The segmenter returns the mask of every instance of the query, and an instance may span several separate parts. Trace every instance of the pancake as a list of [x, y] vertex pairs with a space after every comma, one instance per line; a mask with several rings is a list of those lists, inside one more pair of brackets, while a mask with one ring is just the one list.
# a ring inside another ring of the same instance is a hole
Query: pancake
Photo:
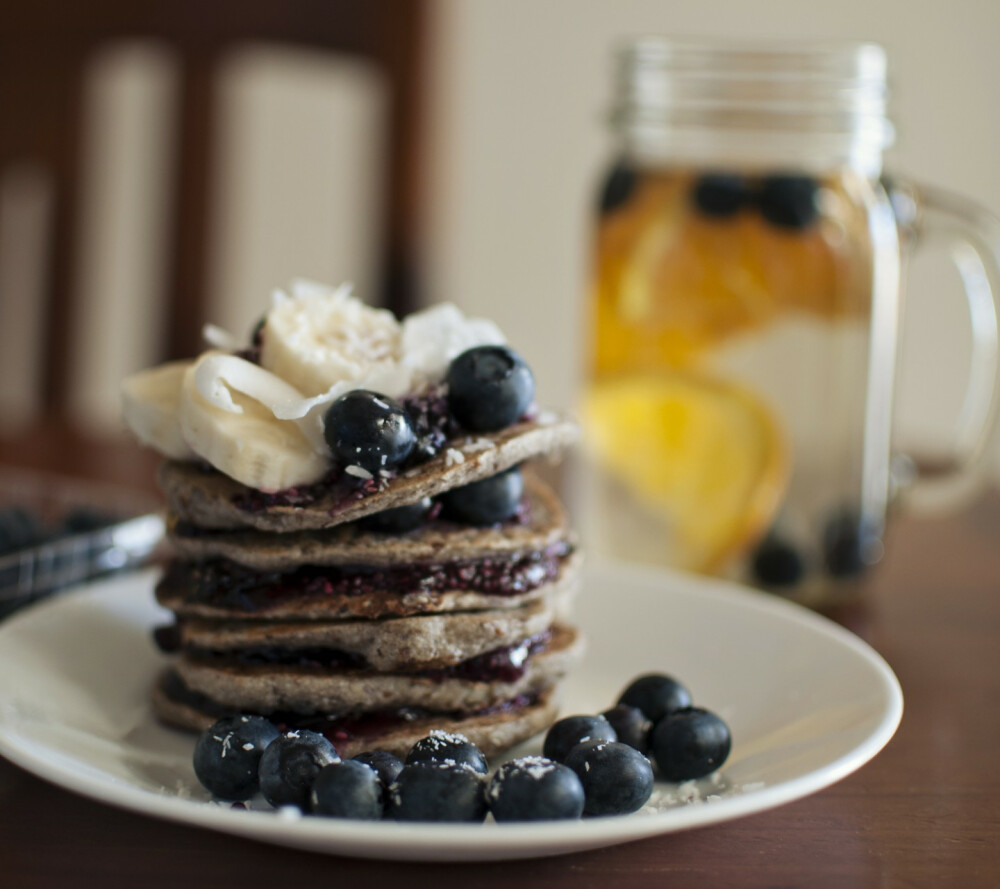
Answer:
[[[529, 602], [562, 594], [575, 588], [583, 556], [573, 551], [561, 555], [561, 549], [553, 553], [531, 554], [517, 558], [515, 582], [493, 588], [484, 584], [482, 575], [476, 576], [477, 563], [454, 563], [450, 569], [453, 575], [469, 570], [471, 579], [431, 585], [437, 567], [421, 565], [401, 586], [377, 588], [375, 576], [369, 589], [360, 589], [348, 584], [310, 584], [306, 577], [295, 591], [287, 588], [291, 578], [309, 574], [321, 579], [337, 569], [301, 569], [294, 575], [281, 574], [260, 578], [249, 576], [250, 589], [241, 585], [224, 592], [213, 592], [211, 580], [201, 585], [195, 581], [203, 572], [240, 571], [229, 565], [174, 563], [156, 586], [157, 602], [184, 618], [281, 621], [369, 619], [467, 611], [519, 608]], [[491, 559], [491, 570], [503, 570], [503, 563]]]
[[304, 565], [379, 565], [445, 562], [542, 550], [560, 541], [571, 539], [564, 510], [552, 489], [535, 476], [526, 473], [522, 520], [489, 527], [476, 527], [435, 519], [408, 533], [394, 534], [366, 531], [353, 522], [325, 530], [297, 531], [278, 534], [249, 529], [185, 531], [184, 524], [171, 523], [169, 538], [174, 550], [184, 558], [199, 560], [223, 558], [263, 571], [280, 571]]
[[337, 713], [352, 715], [391, 708], [416, 707], [434, 711], [478, 711], [522, 695], [530, 695], [547, 690], [560, 680], [582, 653], [582, 638], [574, 628], [556, 623], [542, 641], [528, 640], [499, 667], [488, 656], [467, 670], [468, 662], [444, 670], [421, 673], [379, 672], [369, 669], [347, 669], [289, 663], [247, 664], [234, 657], [205, 659], [182, 653], [173, 666], [177, 674], [191, 690], [239, 711], [265, 714], [284, 711]]
[[241, 526], [279, 533], [330, 528], [388, 509], [407, 505], [493, 475], [533, 457], [556, 453], [575, 442], [579, 430], [573, 422], [553, 416], [537, 421], [520, 422], [501, 431], [458, 437], [434, 458], [378, 485], [346, 476], [327, 487], [315, 486], [315, 497], [305, 490], [264, 494], [244, 486], [221, 473], [193, 463], [166, 461], [159, 472], [159, 483], [166, 496], [171, 513], [201, 528], [230, 530]]
[[179, 624], [179, 639], [182, 649], [212, 652], [216, 654], [253, 652], [266, 648], [308, 656], [311, 651], [331, 649], [344, 653], [346, 659], [362, 662], [373, 669], [383, 671], [414, 671], [445, 667], [543, 633], [566, 608], [565, 597], [550, 596], [527, 604], [520, 608], [373, 620], [289, 622], [185, 620]]
[[[430, 714], [407, 710], [404, 718], [373, 720], [367, 724], [349, 723], [338, 728], [333, 723], [327, 734], [342, 757], [348, 758], [369, 750], [385, 750], [403, 759], [415, 743], [436, 728], [464, 734], [486, 755], [491, 757], [543, 731], [555, 720], [558, 710], [555, 690], [547, 690], [534, 699], [508, 702], [488, 713], [462, 714], [443, 712]], [[154, 712], [161, 721], [174, 727], [197, 732], [204, 731], [223, 715], [232, 715], [233, 710], [189, 691], [175, 675], [168, 671], [163, 674], [153, 690], [152, 697]], [[301, 721], [293, 715], [283, 715], [282, 728], [323, 730], [315, 718], [302, 717]]]

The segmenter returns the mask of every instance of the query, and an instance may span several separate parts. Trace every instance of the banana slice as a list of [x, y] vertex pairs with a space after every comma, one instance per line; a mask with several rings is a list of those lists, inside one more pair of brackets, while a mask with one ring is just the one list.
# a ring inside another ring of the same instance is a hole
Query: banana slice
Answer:
[[200, 358], [184, 372], [178, 416], [184, 438], [195, 452], [221, 472], [243, 484], [262, 491], [274, 491], [319, 481], [329, 469], [329, 456], [321, 448], [320, 442], [306, 433], [298, 422], [278, 419], [273, 412], [273, 405], [292, 404], [304, 400], [301, 392], [258, 366], [234, 356], [210, 352]]
[[192, 364], [188, 360], [169, 363], [135, 373], [124, 380], [121, 389], [123, 421], [139, 440], [170, 459], [189, 460], [197, 457], [183, 437], [178, 417], [181, 387], [185, 373]]
[[[356, 381], [384, 364], [386, 370], [395, 368], [400, 342], [400, 324], [390, 311], [371, 308], [352, 296], [349, 284], [333, 290], [305, 282], [295, 282], [290, 297], [279, 291], [264, 323], [261, 365], [290, 383], [307, 396], [317, 396], [328, 392], [333, 385], [346, 381]], [[408, 380], [401, 380], [405, 392]]]

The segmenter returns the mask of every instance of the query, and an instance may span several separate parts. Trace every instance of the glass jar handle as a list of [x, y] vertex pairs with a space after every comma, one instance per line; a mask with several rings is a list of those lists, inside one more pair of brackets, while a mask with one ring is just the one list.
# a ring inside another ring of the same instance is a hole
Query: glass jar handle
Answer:
[[[959, 418], [953, 457], [946, 467], [932, 471], [919, 465], [912, 480], [901, 492], [905, 505], [922, 511], [955, 506], [972, 495], [981, 487], [990, 468], [1000, 409], [1000, 219], [974, 202], [945, 190], [923, 185], [908, 184], [910, 219], [901, 218], [904, 237], [909, 234], [917, 248], [928, 242], [944, 243], [962, 279], [970, 316], [972, 343], [969, 378]], [[899, 215], [898, 197], [907, 193], [893, 191], [893, 202]]]

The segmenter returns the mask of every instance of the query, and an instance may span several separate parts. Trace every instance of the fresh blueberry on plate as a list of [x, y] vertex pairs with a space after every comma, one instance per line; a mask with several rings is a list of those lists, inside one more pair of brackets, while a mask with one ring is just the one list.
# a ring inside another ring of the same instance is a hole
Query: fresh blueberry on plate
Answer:
[[343, 395], [331, 404], [324, 418], [324, 436], [337, 462], [344, 466], [357, 465], [373, 475], [384, 470], [390, 470], [402, 464], [414, 449], [416, 438], [409, 415], [399, 403], [387, 396], [367, 390], [354, 390]]
[[731, 736], [728, 726], [721, 718], [707, 710], [693, 707], [669, 714], [656, 723], [651, 734], [651, 750], [662, 777], [668, 781], [679, 782], [703, 777], [719, 769], [728, 757], [731, 747]]
[[429, 762], [449, 762], [465, 766], [482, 775], [488, 774], [489, 768], [486, 758], [476, 745], [463, 735], [434, 729], [428, 736], [417, 741], [410, 750], [405, 761], [406, 765]]
[[498, 474], [446, 492], [440, 498], [447, 516], [460, 522], [481, 526], [496, 524], [514, 516], [519, 508], [524, 491], [524, 480], [519, 468], [515, 467]]
[[487, 815], [484, 777], [467, 766], [443, 762], [422, 762], [405, 766], [389, 789], [387, 813], [398, 821], [421, 822], [462, 822], [481, 823]]
[[619, 742], [625, 743], [644, 754], [648, 753], [650, 722], [639, 708], [625, 704], [619, 704], [602, 714], [614, 730]]
[[226, 800], [243, 801], [255, 795], [259, 786], [258, 770], [261, 758], [267, 747], [279, 736], [279, 732], [271, 722], [260, 716], [239, 715], [220, 719], [200, 736], [195, 747], [193, 759], [194, 771], [200, 783], [216, 797]]
[[351, 759], [355, 761], [362, 763], [375, 770], [384, 789], [386, 789], [394, 782], [404, 765], [400, 759], [387, 751], [379, 750], [362, 752]]
[[468, 349], [453, 360], [447, 372], [448, 402], [451, 412], [461, 425], [471, 431], [496, 431], [511, 425], [523, 415], [533, 400], [535, 389], [534, 376], [523, 358], [507, 346], [489, 345]]
[[630, 746], [619, 742], [593, 740], [577, 745], [570, 753], [565, 764], [576, 773], [583, 786], [585, 797], [584, 816], [623, 815], [637, 811], [650, 799], [654, 784], [652, 768], [647, 758]]
[[365, 820], [380, 820], [383, 813], [383, 788], [376, 770], [363, 763], [353, 760], [329, 763], [320, 770], [313, 781], [310, 796], [310, 811], [315, 814], [329, 817]]
[[684, 686], [672, 677], [661, 674], [648, 674], [636, 678], [623, 692], [617, 702], [638, 708], [650, 722], [655, 722], [669, 712], [691, 706], [692, 700], [690, 693]]
[[531, 756], [509, 761], [499, 767], [491, 780], [486, 795], [490, 810], [497, 822], [517, 822], [574, 819], [581, 817], [585, 803], [583, 786], [575, 772], [566, 766], [542, 757]]
[[543, 756], [557, 762], [564, 762], [572, 749], [583, 742], [594, 740], [611, 741], [618, 741], [615, 731], [604, 716], [576, 715], [560, 719], [551, 726], [546, 734], [543, 746]]
[[266, 800], [276, 808], [287, 805], [295, 806], [304, 811], [308, 808], [311, 787], [320, 770], [327, 765], [340, 761], [340, 757], [331, 742], [322, 735], [308, 730], [299, 730], [283, 733], [269, 745], [260, 760], [259, 772], [261, 792]]

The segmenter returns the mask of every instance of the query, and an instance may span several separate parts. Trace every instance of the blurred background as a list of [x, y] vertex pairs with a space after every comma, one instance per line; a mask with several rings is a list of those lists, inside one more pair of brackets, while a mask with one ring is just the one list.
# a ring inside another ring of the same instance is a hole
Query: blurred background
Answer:
[[[200, 350], [200, 325], [209, 320], [241, 334], [250, 329], [275, 288], [297, 275], [334, 283], [350, 279], [366, 300], [401, 310], [444, 299], [496, 320], [537, 371], [543, 401], [572, 406], [582, 357], [581, 328], [595, 190], [613, 147], [606, 125], [613, 49], [624, 37], [644, 33], [717, 37], [866, 39], [887, 47], [898, 137], [887, 167], [968, 195], [1000, 211], [1000, 113], [994, 95], [1000, 76], [1000, 3], [966, 0], [915, 7], [904, 0], [828, 4], [719, 2], [686, 4], [647, 0], [179, 0], [156, 2], [38, 0], [0, 6], [0, 447], [43, 429], [79, 430], [88, 438], [119, 435], [118, 382], [130, 370]], [[910, 272], [897, 420], [900, 442], [930, 455], [947, 450], [964, 388], [970, 345], [958, 279], [943, 257], [930, 255]]]

